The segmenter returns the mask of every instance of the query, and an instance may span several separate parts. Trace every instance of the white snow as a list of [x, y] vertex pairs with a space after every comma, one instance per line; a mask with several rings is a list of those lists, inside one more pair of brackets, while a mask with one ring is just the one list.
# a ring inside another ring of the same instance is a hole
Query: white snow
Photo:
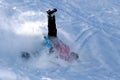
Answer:
[[17, 80], [17, 77], [15, 73], [11, 71], [7, 70], [2, 70], [4, 69], [0, 70], [0, 79], [3, 80]]
[[[73, 0], [75, 1], [61, 0], [56, 1], [54, 0], [21, 0], [23, 1], [15, 0], [1, 0], [0, 3], [0, 80], [119, 80], [120, 78], [120, 21], [120, 0]], [[56, 16], [56, 20], [58, 31], [58, 35], [61, 40], [71, 47], [72, 50], [79, 54], [80, 58], [78, 61], [74, 61], [70, 63], [60, 60], [53, 59], [54, 56], [48, 56], [48, 49], [50, 48], [43, 46], [46, 45], [42, 36], [47, 34], [47, 16], [45, 11], [49, 9], [54, 7], [58, 9]], [[36, 54], [29, 60], [25, 60], [20, 57], [22, 51], [27, 51], [31, 53], [31, 55]]]

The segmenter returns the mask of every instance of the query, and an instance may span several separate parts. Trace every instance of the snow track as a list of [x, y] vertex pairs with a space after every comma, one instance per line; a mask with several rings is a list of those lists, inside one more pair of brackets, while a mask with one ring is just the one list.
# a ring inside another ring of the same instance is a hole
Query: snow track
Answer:
[[[119, 0], [76, 0], [72, 1], [64, 0], [59, 1], [51, 0], [20, 0], [22, 1], [16, 0], [0, 0], [0, 17], [1, 15], [0, 22], [0, 80], [119, 80], [120, 78], [120, 21], [120, 7]], [[62, 65], [60, 66], [56, 66], [48, 61], [53, 58], [48, 56], [48, 48], [44, 46], [44, 42], [43, 35], [47, 35], [47, 17], [45, 11], [51, 8], [56, 8], [59, 10], [56, 14], [56, 19], [58, 30], [58, 35], [61, 40], [70, 46], [71, 46], [72, 50], [77, 52], [81, 59], [77, 62], [68, 63], [60, 60], [57, 61]], [[27, 51], [32, 53], [36, 53], [34, 57], [27, 61], [21, 59], [20, 56], [21, 51]]]

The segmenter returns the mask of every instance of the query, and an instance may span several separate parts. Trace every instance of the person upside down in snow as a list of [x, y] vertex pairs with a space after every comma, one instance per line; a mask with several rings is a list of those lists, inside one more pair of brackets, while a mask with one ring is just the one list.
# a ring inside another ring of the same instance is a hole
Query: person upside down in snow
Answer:
[[77, 60], [79, 58], [78, 54], [74, 53], [76, 52], [71, 52], [71, 51], [68, 45], [64, 44], [57, 36], [56, 19], [55, 21], [55, 12], [57, 12], [57, 9], [54, 9], [46, 11], [48, 16], [48, 37], [46, 38], [46, 36], [43, 37], [46, 39], [49, 38], [48, 39], [52, 45], [50, 47], [49, 53], [51, 53], [55, 52], [57, 54], [57, 58], [60, 58], [65, 60], [66, 61], [70, 61]]

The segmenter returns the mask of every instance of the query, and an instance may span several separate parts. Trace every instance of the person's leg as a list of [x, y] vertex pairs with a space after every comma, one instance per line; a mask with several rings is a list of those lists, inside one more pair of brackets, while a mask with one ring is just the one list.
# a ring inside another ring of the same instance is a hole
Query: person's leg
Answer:
[[[48, 17], [48, 38], [51, 40], [52, 37], [57, 37], [57, 33], [56, 22], [54, 13], [58, 10], [56, 9], [52, 9], [54, 10], [49, 10], [47, 11]], [[54, 48], [52, 46], [49, 50], [49, 52], [50, 54], [54, 52]]]
[[54, 9], [46, 11], [48, 15], [48, 37], [57, 37], [57, 33], [56, 22], [54, 13], [58, 11], [57, 10], [55, 7]]
[[50, 16], [52, 15], [48, 15], [48, 37], [57, 37], [57, 31], [56, 24], [55, 15]]

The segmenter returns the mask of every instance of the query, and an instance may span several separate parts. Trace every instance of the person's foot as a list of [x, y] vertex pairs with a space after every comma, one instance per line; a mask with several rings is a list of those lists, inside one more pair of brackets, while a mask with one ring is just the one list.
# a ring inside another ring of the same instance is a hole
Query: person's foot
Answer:
[[52, 15], [53, 13], [57, 12], [57, 9], [55, 8], [51, 10], [50, 9], [47, 11], [46, 11], [48, 15]]

